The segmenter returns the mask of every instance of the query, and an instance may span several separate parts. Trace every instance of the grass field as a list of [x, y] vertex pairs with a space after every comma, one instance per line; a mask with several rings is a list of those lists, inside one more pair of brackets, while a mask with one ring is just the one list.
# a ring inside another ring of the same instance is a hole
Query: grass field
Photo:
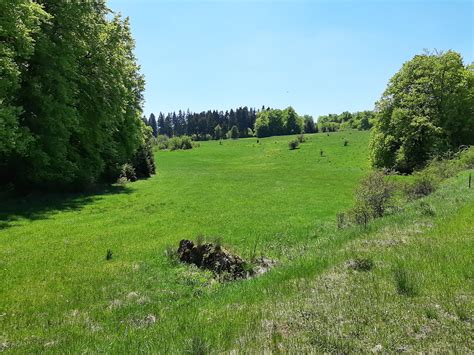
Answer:
[[[449, 292], [472, 299], [472, 262], [472, 221], [473, 193], [460, 190], [460, 180], [455, 180], [432, 199], [436, 213], [422, 218], [439, 227], [425, 228], [415, 239], [416, 253], [405, 243], [398, 254], [388, 247], [380, 253], [376, 246], [364, 249], [364, 240], [386, 239], [383, 225], [404, 225], [408, 228], [418, 222], [417, 206], [408, 206], [406, 212], [375, 223], [367, 232], [354, 229], [339, 231], [335, 228], [335, 214], [352, 206], [353, 192], [359, 180], [368, 170], [367, 131], [309, 135], [309, 141], [293, 152], [288, 149], [289, 136], [266, 138], [219, 142], [203, 142], [199, 148], [189, 151], [157, 152], [158, 175], [153, 178], [84, 195], [38, 195], [2, 201], [0, 231], [0, 350], [19, 352], [135, 352], [139, 351], [204, 353], [245, 349], [256, 351], [265, 349], [290, 350], [296, 347], [325, 351], [369, 350], [378, 345], [370, 319], [355, 330], [350, 327], [367, 303], [355, 308], [344, 296], [334, 298], [342, 288], [328, 294], [318, 288], [320, 278], [336, 274], [346, 260], [359, 250], [375, 260], [375, 271], [359, 276], [349, 275], [385, 291], [372, 296], [376, 305], [393, 302], [393, 312], [399, 312], [418, 295], [408, 298], [382, 286], [389, 280], [394, 262], [401, 255], [420, 262], [407, 265], [408, 270], [433, 267], [426, 255], [433, 250], [422, 242], [429, 237], [442, 246], [448, 226], [460, 226], [446, 252], [438, 251], [438, 263], [447, 266], [439, 272], [447, 277], [440, 280], [435, 276], [419, 286], [419, 294], [436, 295], [441, 288], [440, 302], [454, 299]], [[194, 239], [202, 234], [208, 239], [221, 238], [225, 246], [248, 259], [255, 252], [278, 260], [279, 266], [259, 278], [222, 284], [214, 281], [210, 274], [172, 262], [164, 253], [168, 247], [176, 248], [180, 239]], [[462, 343], [458, 349], [468, 350], [472, 303], [462, 301], [459, 306], [447, 306], [446, 313], [458, 308], [460, 323], [452, 335]], [[299, 320], [303, 310], [315, 315], [315, 308], [324, 314], [319, 317], [309, 317], [307, 327], [300, 328], [291, 320]], [[335, 314], [346, 310], [351, 317], [346, 330], [337, 323]], [[395, 346], [396, 340], [379, 340], [385, 349]], [[350, 341], [340, 341], [352, 331], [362, 335]], [[326, 307], [320, 308], [312, 296], [317, 291]], [[357, 298], [370, 300], [363, 289], [356, 289]], [[324, 318], [331, 327], [331, 334], [322, 332]], [[111, 261], [105, 258], [108, 248], [114, 253]], [[385, 334], [393, 333], [393, 328], [381, 326]], [[442, 202], [442, 191], [449, 191], [444, 197], [451, 205]], [[458, 215], [456, 206], [465, 206]], [[458, 252], [463, 263], [458, 263]], [[336, 337], [338, 328], [342, 337]]]

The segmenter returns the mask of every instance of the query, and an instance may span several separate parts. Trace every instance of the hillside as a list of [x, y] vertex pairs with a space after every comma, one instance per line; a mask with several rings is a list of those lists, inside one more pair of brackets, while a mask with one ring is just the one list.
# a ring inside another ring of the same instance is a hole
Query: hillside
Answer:
[[[472, 350], [472, 338], [468, 337], [472, 324], [472, 252], [474, 192], [465, 188], [466, 174], [451, 180], [432, 196], [408, 206], [401, 212], [376, 221], [368, 230], [336, 228], [336, 213], [352, 206], [354, 188], [369, 169], [367, 158], [368, 132], [351, 132], [308, 135], [308, 141], [295, 150], [288, 150], [289, 137], [202, 142], [199, 147], [189, 151], [157, 151], [158, 174], [153, 178], [89, 194], [73, 195], [46, 194], [6, 200], [2, 203], [0, 238], [0, 349], [18, 352], [50, 351], [73, 352], [181, 352], [186, 350], [194, 353], [237, 349], [260, 350], [368, 351], [379, 345], [393, 351], [399, 346], [407, 346], [408, 350]], [[211, 274], [170, 260], [165, 254], [169, 247], [175, 249], [182, 238], [195, 239], [200, 235], [211, 241], [219, 237], [225, 247], [247, 258], [260, 255], [276, 259], [279, 264], [267, 274], [254, 279], [223, 283], [216, 282]], [[418, 293], [408, 297], [398, 294], [393, 285], [392, 268], [399, 259], [409, 272], [416, 272]], [[348, 272], [345, 263], [356, 256], [373, 260], [375, 266], [369, 273]], [[446, 324], [452, 326], [439, 345], [436, 340]], [[403, 319], [407, 326], [394, 329], [390, 319]], [[426, 333], [423, 344], [417, 345], [418, 335]], [[105, 260], [108, 249], [112, 252], [112, 260]], [[427, 324], [434, 330], [430, 333], [424, 330]]]

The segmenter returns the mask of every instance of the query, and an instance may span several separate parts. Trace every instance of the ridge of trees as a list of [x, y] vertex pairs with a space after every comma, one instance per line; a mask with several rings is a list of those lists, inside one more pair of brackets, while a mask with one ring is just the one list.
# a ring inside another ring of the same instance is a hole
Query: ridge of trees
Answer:
[[[250, 108], [245, 106], [225, 111], [211, 110], [196, 113], [189, 110], [180, 110], [177, 112], [171, 112], [166, 115], [160, 112], [157, 117], [152, 113], [149, 118], [143, 117], [143, 121], [151, 128], [154, 136], [163, 135], [170, 137], [188, 135], [194, 140], [204, 140], [234, 138], [242, 138], [256, 136], [262, 137], [268, 134], [273, 135], [289, 134], [306, 132], [307, 133], [313, 133], [317, 132], [317, 128], [312, 117], [308, 115], [302, 117], [297, 114], [294, 109], [290, 107], [284, 110], [280, 110], [264, 107], [263, 105], [261, 109]], [[277, 117], [275, 122], [272, 121], [271, 127], [265, 128], [267, 116]]]
[[151, 134], [141, 120], [143, 99], [144, 81], [133, 53], [134, 44], [128, 19], [124, 19], [107, 8], [105, 0], [75, 1], [51, 0], [0, 0], [0, 71], [2, 78], [0, 88], [0, 184], [11, 183], [23, 188], [80, 189], [99, 182], [110, 182], [116, 180], [124, 163], [134, 164], [140, 176], [148, 176], [155, 171], [150, 142]]
[[331, 114], [320, 116], [318, 118], [318, 130], [322, 132], [332, 132], [346, 129], [369, 130], [372, 128], [375, 116], [374, 111], [365, 110], [351, 113], [347, 111], [340, 114]]

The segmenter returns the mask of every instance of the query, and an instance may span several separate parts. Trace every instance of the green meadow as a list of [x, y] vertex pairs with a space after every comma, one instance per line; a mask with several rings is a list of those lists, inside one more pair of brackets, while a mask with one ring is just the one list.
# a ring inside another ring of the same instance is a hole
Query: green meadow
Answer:
[[[81, 194], [33, 194], [19, 198], [3, 198], [0, 207], [0, 352], [138, 352], [199, 353], [237, 351], [334, 351], [339, 352], [406, 349], [411, 350], [472, 351], [472, 257], [474, 192], [465, 188], [466, 172], [450, 180], [431, 196], [403, 207], [402, 211], [374, 222], [367, 230], [360, 227], [337, 230], [336, 213], [352, 207], [355, 187], [368, 170], [368, 132], [346, 131], [336, 133], [307, 135], [308, 141], [295, 150], [288, 149], [289, 136], [203, 142], [197, 148], [187, 151], [156, 151], [157, 175], [149, 179]], [[167, 250], [176, 249], [181, 239], [195, 239], [199, 236], [210, 241], [218, 240], [227, 248], [247, 259], [260, 255], [277, 260], [277, 266], [259, 278], [218, 283], [210, 273], [177, 262], [167, 256]], [[346, 270], [346, 261], [359, 255], [374, 261], [374, 271], [363, 273]], [[440, 346], [434, 339], [448, 324], [454, 324]], [[390, 319], [409, 322], [403, 327], [394, 327]], [[397, 287], [408, 287], [408, 294], [397, 292]], [[416, 348], [420, 333], [423, 346]], [[109, 250], [113, 258], [105, 260]]]

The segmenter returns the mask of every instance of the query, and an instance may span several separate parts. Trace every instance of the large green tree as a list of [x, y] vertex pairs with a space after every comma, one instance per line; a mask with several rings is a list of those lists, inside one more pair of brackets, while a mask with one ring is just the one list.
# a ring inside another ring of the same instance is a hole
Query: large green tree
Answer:
[[299, 134], [303, 132], [303, 128], [304, 122], [302, 118], [298, 116], [298, 115], [291, 106], [286, 109], [283, 112], [284, 128], [285, 134]]
[[404, 172], [410, 172], [424, 165], [430, 157], [452, 150], [458, 150], [460, 146], [474, 144], [474, 72], [464, 64], [461, 56], [457, 52], [449, 51], [444, 53], [429, 53], [417, 56], [405, 63], [398, 73], [392, 77], [382, 97], [376, 105], [376, 116], [370, 144], [372, 164], [377, 167], [391, 168]]
[[25, 69], [35, 49], [35, 40], [41, 28], [41, 24], [51, 18], [40, 5], [29, 0], [2, 0], [0, 4], [0, 122], [0, 173], [1, 171], [0, 182], [11, 179], [11, 170], [7, 169], [7, 161], [14, 155], [18, 157], [26, 156], [34, 138], [30, 130], [21, 123], [22, 106], [18, 96]]
[[[8, 173], [8, 179], [18, 185], [54, 188], [81, 188], [102, 181], [114, 180], [119, 173], [121, 165], [132, 160], [139, 148], [146, 145], [146, 135], [141, 122], [144, 82], [133, 54], [134, 46], [128, 22], [110, 12], [103, 0], [77, 1], [47, 0], [7, 0], [1, 4], [1, 33], [10, 33], [8, 23], [14, 21], [13, 28], [31, 27], [23, 32], [29, 44], [24, 51], [20, 45], [9, 49], [10, 56], [17, 64], [17, 78], [14, 90], [9, 89], [2, 94], [2, 101], [17, 107], [13, 110], [17, 118], [17, 128], [9, 123], [9, 131], [15, 131], [19, 134], [9, 134], [10, 144], [2, 137], [0, 150], [2, 154], [0, 168]], [[8, 61], [1, 60], [0, 67], [2, 73], [12, 68]], [[0, 36], [7, 43], [14, 43], [8, 37]], [[11, 122], [2, 119], [1, 124]], [[15, 149], [3, 149], [12, 145]], [[2, 46], [2, 52], [9, 46]]]

